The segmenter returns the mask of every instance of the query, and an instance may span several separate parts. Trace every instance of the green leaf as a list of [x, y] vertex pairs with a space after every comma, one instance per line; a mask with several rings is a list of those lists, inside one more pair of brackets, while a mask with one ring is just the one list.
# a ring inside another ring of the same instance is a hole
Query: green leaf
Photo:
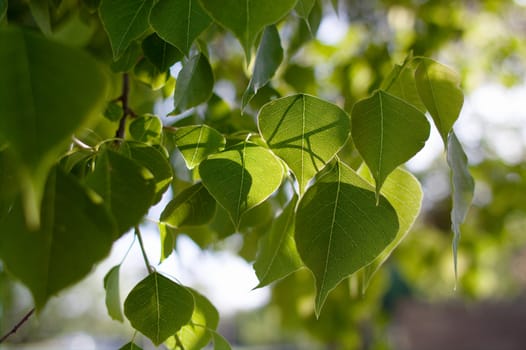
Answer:
[[256, 94], [260, 88], [267, 84], [275, 73], [279, 66], [283, 58], [283, 50], [280, 43], [280, 39], [278, 31], [275, 26], [268, 26], [264, 31], [256, 56], [253, 73], [248, 86], [242, 97], [242, 108], [244, 108]]
[[47, 175], [57, 158], [67, 149], [73, 133], [100, 115], [104, 108], [107, 89], [107, 78], [96, 61], [81, 51], [58, 44], [30, 31], [17, 28], [0, 29], [0, 66], [10, 68], [3, 71], [0, 87], [0, 139], [8, 143], [12, 154], [20, 165], [18, 177], [23, 193], [23, 202], [28, 223], [34, 228], [38, 227], [40, 206]]
[[210, 193], [228, 212], [234, 224], [238, 226], [243, 214], [250, 209], [261, 203], [271, 195], [281, 184], [283, 177], [283, 167], [279, 160], [267, 149], [245, 141], [238, 144], [220, 153], [212, 155], [200, 164], [199, 170], [203, 183]]
[[[195, 306], [190, 323], [182, 327], [177, 333], [178, 336], [185, 350], [202, 350], [213, 339], [209, 330], [216, 330], [219, 322], [219, 313], [209, 300], [200, 294], [193, 290], [191, 290], [195, 301]], [[168, 343], [168, 347], [175, 350], [180, 349], [175, 346], [171, 347]]]
[[260, 246], [258, 255], [254, 265], [254, 269], [260, 282], [256, 288], [262, 287], [287, 276], [300, 268], [303, 264], [297, 251], [294, 239], [294, 225], [295, 209], [297, 201], [296, 195], [283, 210], [281, 214], [273, 221], [271, 229], [260, 241]]
[[129, 129], [130, 135], [134, 140], [145, 143], [154, 144], [159, 144], [162, 131], [163, 127], [162, 122], [158, 116], [147, 114], [133, 119], [129, 125]]
[[8, 5], [7, 0], [0, 0], [0, 24], [3, 21], [7, 13]]
[[150, 14], [150, 22], [153, 28], [155, 29], [159, 36], [176, 47], [186, 55], [188, 55], [191, 46], [195, 39], [210, 25], [211, 21], [210, 17], [205, 13], [197, 0], [160, 0], [154, 6]]
[[40, 228], [36, 231], [27, 228], [20, 202], [15, 203], [9, 214], [0, 221], [0, 257], [7, 269], [31, 290], [37, 310], [41, 310], [51, 296], [82, 279], [92, 270], [94, 264], [106, 257], [116, 236], [114, 224], [103, 205], [101, 198], [92, 192], [87, 191], [78, 181], [58, 168], [50, 173], [43, 199]]
[[184, 287], [176, 283], [156, 272], [153, 272], [135, 286], [129, 294], [124, 303], [124, 312], [133, 327], [142, 333], [147, 337], [157, 346], [174, 334], [184, 325], [190, 321], [194, 308], [194, 298], [190, 292]]
[[142, 348], [138, 346], [134, 343], [132, 342], [130, 342], [122, 346], [119, 350], [143, 350]]
[[47, 36], [52, 35], [51, 25], [49, 5], [49, 0], [30, 0], [29, 3], [29, 7], [34, 20], [42, 32]]
[[350, 127], [349, 117], [345, 112], [335, 105], [312, 96], [301, 94], [278, 99], [270, 102], [263, 106], [258, 117], [258, 123], [261, 134], [272, 151], [285, 161], [295, 175], [300, 187], [300, 193], [303, 193], [309, 181], [330, 161], [346, 142], [349, 136]]
[[161, 71], [151, 62], [148, 59], [144, 58], [139, 60], [135, 66], [133, 72], [136, 79], [149, 86], [153, 90], [158, 90], [164, 87], [170, 77], [169, 71]]
[[177, 48], [168, 43], [162, 39], [156, 34], [154, 33], [145, 38], [142, 43], [142, 47], [144, 54], [148, 59], [152, 63], [156, 66], [158, 70], [162, 72], [166, 71], [176, 62], [180, 60], [183, 56], [182, 52]]
[[372, 96], [356, 103], [352, 111], [352, 135], [356, 148], [371, 171], [375, 180], [376, 193], [378, 197], [383, 183], [389, 174], [400, 165], [407, 161], [423, 148], [429, 136], [430, 126], [424, 114], [413, 106], [402, 100], [383, 91], [376, 91]]
[[175, 229], [161, 222], [158, 225], [160, 236], [161, 246], [160, 263], [164, 261], [167, 257], [171, 255], [176, 245], [176, 235], [177, 233]]
[[308, 24], [308, 18], [316, 2], [316, 0], [298, 0], [298, 1], [295, 7], [295, 10], [299, 17], [303, 18]]
[[437, 62], [430, 59], [424, 58], [418, 65], [415, 73], [416, 85], [421, 98], [427, 109], [431, 115], [445, 145], [448, 143], [448, 135], [459, 115], [463, 104], [464, 97], [461, 89], [459, 88], [460, 80], [459, 76], [451, 69]]
[[11, 207], [19, 192], [19, 187], [16, 170], [16, 165], [13, 161], [13, 157], [9, 153], [9, 149], [2, 149], [0, 152], [0, 220], [9, 213]]
[[132, 42], [140, 37], [149, 27], [148, 17], [154, 1], [152, 0], [102, 0], [99, 9], [100, 17], [107, 33], [110, 41], [113, 53], [113, 58], [115, 59], [121, 56]]
[[230, 345], [226, 339], [218, 333], [216, 332], [210, 332], [212, 333], [214, 345], [213, 350], [230, 350], [232, 349]]
[[127, 72], [131, 70], [137, 63], [142, 55], [141, 46], [137, 42], [133, 41], [120, 57], [112, 62], [110, 66], [113, 72]]
[[426, 107], [422, 101], [418, 92], [415, 79], [415, 68], [411, 67], [412, 60], [411, 62], [412, 57], [409, 55], [403, 65], [395, 65], [389, 76], [385, 80], [382, 84], [381, 89], [407, 102], [423, 112], [426, 112]]
[[149, 170], [133, 160], [111, 150], [107, 149], [102, 151], [96, 156], [94, 164], [94, 170], [86, 176], [86, 184], [101, 196], [115, 219], [119, 233], [122, 234], [132, 227], [138, 224], [151, 206], [155, 193], [155, 188], [154, 177]]
[[244, 50], [248, 63], [250, 60], [251, 54], [251, 50], [258, 35], [265, 27], [276, 23], [293, 9], [297, 0], [282, 0], [277, 2], [273, 2], [270, 6], [267, 0], [226, 0], [222, 1], [212, 0], [200, 0], [203, 7], [215, 21], [233, 32], [240, 42]]
[[177, 78], [177, 83], [174, 95], [174, 106], [175, 112], [181, 112], [205, 102], [211, 97], [214, 84], [214, 78], [211, 66], [204, 54], [198, 54], [194, 56], [184, 65]]
[[110, 269], [104, 278], [104, 288], [106, 292], [106, 296], [105, 301], [109, 316], [114, 320], [118, 321], [123, 322], [123, 318], [122, 311], [119, 286], [120, 265], [116, 265]]
[[305, 19], [296, 22], [296, 24], [293, 29], [293, 31], [289, 40], [289, 45], [287, 49], [287, 56], [292, 57], [299, 49], [303, 47], [305, 43], [313, 39], [319, 28], [323, 15], [323, 9], [321, 3], [315, 0], [314, 6], [310, 12], [309, 16]]
[[295, 239], [298, 251], [304, 263], [312, 272], [315, 278], [317, 291], [315, 306], [315, 311], [318, 316], [329, 292], [343, 280], [356, 271], [372, 262], [394, 239], [399, 228], [397, 214], [389, 202], [382, 196], [377, 201], [372, 187], [346, 165], [338, 162], [307, 191], [298, 204], [295, 226]]
[[161, 214], [160, 221], [176, 228], [187, 226], [196, 226], [205, 224], [211, 221], [214, 216], [216, 208], [216, 201], [209, 193], [202, 183], [198, 183], [188, 188], [185, 189], [169, 202]]
[[[420, 212], [423, 196], [422, 188], [418, 180], [409, 172], [400, 168], [396, 168], [385, 182], [380, 193], [386, 198], [396, 211], [398, 218], [399, 228], [395, 238], [382, 252], [375, 260], [363, 269], [363, 288], [362, 293], [367, 288], [373, 276], [410, 231]], [[374, 180], [370, 172], [366, 166], [362, 165], [358, 171], [359, 175], [374, 186]]]
[[450, 168], [452, 189], [452, 206], [451, 215], [452, 229], [454, 234], [453, 243], [454, 263], [455, 275], [457, 275], [457, 256], [458, 244], [461, 234], [460, 226], [464, 221], [468, 211], [471, 205], [474, 193], [474, 181], [469, 171], [467, 157], [459, 141], [454, 132], [450, 132], [448, 139], [447, 156], [447, 161]]
[[177, 129], [174, 135], [175, 139], [175, 143], [180, 151], [184, 159], [188, 169], [192, 169], [198, 165], [210, 155], [218, 152], [224, 149], [226, 142], [224, 136], [214, 129], [206, 125], [199, 125], [197, 126], [193, 126], [181, 127]]
[[122, 106], [118, 102], [112, 101], [110, 102], [109, 102], [104, 112], [104, 117], [113, 122], [118, 121], [122, 118], [123, 114], [123, 110]]

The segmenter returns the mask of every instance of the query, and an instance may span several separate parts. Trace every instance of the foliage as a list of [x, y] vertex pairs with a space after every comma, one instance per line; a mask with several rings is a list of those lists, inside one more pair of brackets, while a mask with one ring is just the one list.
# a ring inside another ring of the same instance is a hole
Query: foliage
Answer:
[[[206, 242], [217, 242], [235, 233], [257, 232], [261, 242], [254, 267], [260, 280], [260, 287], [282, 279], [304, 266], [314, 276], [316, 317], [323, 317], [326, 302], [330, 313], [338, 311], [333, 300], [341, 300], [348, 285], [342, 281], [360, 279], [364, 291], [375, 273], [407, 234], [421, 209], [422, 193], [419, 181], [402, 166], [423, 148], [431, 129], [425, 114], [426, 110], [443, 139], [451, 174], [453, 206], [451, 213], [456, 246], [474, 189], [464, 152], [452, 128], [464, 103], [459, 77], [447, 66], [429, 58], [412, 55], [407, 47], [405, 63], [385, 69], [386, 58], [371, 51], [361, 52], [334, 70], [342, 80], [335, 94], [320, 93], [323, 84], [314, 80], [314, 68], [294, 59], [297, 50], [308, 50], [327, 4], [321, 1], [213, 0], [77, 0], [0, 2], [0, 65], [11, 68], [0, 79], [0, 258], [8, 271], [31, 291], [37, 311], [43, 309], [50, 298], [87, 275], [92, 267], [107, 255], [114, 241], [134, 227], [149, 273], [121, 302], [118, 265], [111, 269], [104, 280], [109, 317], [122, 322], [125, 315], [131, 325], [157, 345], [164, 343], [172, 349], [199, 349], [213, 342], [216, 350], [230, 347], [217, 331], [218, 312], [204, 296], [155, 271], [148, 261], [139, 230], [150, 208], [160, 202], [165, 207], [158, 219], [163, 259], [173, 250], [173, 233], [190, 235], [198, 229]], [[349, 80], [349, 70], [365, 62], [381, 73], [363, 88]], [[173, 110], [156, 116], [155, 102], [173, 97]], [[339, 56], [327, 47], [325, 56]], [[220, 96], [234, 94], [233, 102]], [[132, 342], [121, 348], [139, 348]], [[186, 187], [181, 184], [184, 179], [193, 179]], [[300, 283], [313, 285], [308, 277]], [[164, 194], [174, 197], [163, 203]]]

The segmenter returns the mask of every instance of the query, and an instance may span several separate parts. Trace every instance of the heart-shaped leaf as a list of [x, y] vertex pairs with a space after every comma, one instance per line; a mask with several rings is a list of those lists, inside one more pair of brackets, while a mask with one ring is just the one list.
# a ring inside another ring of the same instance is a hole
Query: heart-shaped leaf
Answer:
[[338, 162], [305, 193], [298, 205], [295, 226], [295, 239], [298, 251], [304, 263], [313, 272], [316, 282], [317, 293], [315, 303], [315, 311], [318, 316], [328, 294], [344, 279], [376, 259], [379, 254], [393, 241], [399, 228], [397, 214], [389, 202], [382, 196], [377, 201], [372, 187], [345, 164]]
[[119, 281], [120, 269], [120, 265], [116, 265], [108, 272], [104, 278], [104, 288], [106, 292], [106, 296], [105, 300], [109, 316], [114, 320], [122, 322], [125, 319], [123, 319], [121, 303], [119, 287], [120, 285]]
[[109, 252], [116, 235], [114, 222], [107, 212], [100, 197], [84, 188], [75, 178], [58, 168], [50, 173], [43, 199], [40, 228], [35, 231], [27, 228], [20, 202], [15, 203], [9, 214], [0, 221], [0, 257], [9, 271], [28, 287], [33, 296], [36, 308], [41, 311], [50, 297], [86, 276], [92, 269], [94, 264], [104, 258]]
[[459, 87], [460, 81], [458, 74], [446, 66], [427, 58], [423, 58], [418, 65], [415, 73], [416, 85], [420, 96], [423, 102], [433, 119], [434, 123], [442, 137], [445, 146], [447, 146], [448, 140], [448, 135], [459, 115], [462, 108], [464, 99], [462, 91]]
[[100, 115], [104, 108], [107, 89], [107, 78], [96, 61], [81, 51], [48, 40], [33, 32], [14, 27], [0, 29], [0, 66], [9, 67], [2, 72], [2, 83], [0, 87], [0, 139], [9, 144], [10, 151], [19, 165], [17, 178], [23, 193], [23, 202], [28, 224], [35, 228], [39, 226], [40, 205], [48, 173], [58, 157], [66, 150], [73, 133]]
[[371, 171], [375, 180], [376, 192], [378, 196], [383, 183], [389, 174], [400, 165], [407, 161], [423, 148], [429, 136], [430, 126], [424, 114], [415, 107], [402, 100], [383, 91], [376, 91], [372, 96], [356, 103], [352, 111], [352, 135], [356, 148]]
[[184, 287], [176, 283], [156, 272], [153, 272], [135, 286], [126, 298], [124, 305], [124, 313], [134, 328], [141, 332], [153, 342], [157, 346], [173, 335], [184, 325], [190, 321], [194, 308], [194, 299], [191, 293]]
[[200, 53], [192, 57], [189, 61], [185, 63], [177, 78], [177, 83], [174, 95], [174, 112], [179, 113], [196, 106], [206, 101], [211, 97], [214, 84], [214, 78], [211, 66], [206, 56]]
[[152, 0], [102, 0], [99, 9], [100, 17], [107, 33], [111, 44], [114, 59], [120, 57], [126, 50], [131, 43], [142, 35], [149, 27], [148, 17], [154, 1]]
[[210, 17], [205, 13], [197, 0], [160, 0], [154, 6], [150, 14], [150, 22], [153, 28], [155, 29], [159, 36], [176, 47], [185, 54], [187, 55], [194, 40], [210, 25], [211, 21]]
[[224, 149], [226, 141], [223, 135], [214, 129], [206, 125], [201, 125], [197, 126], [193, 126], [181, 127], [177, 129], [174, 135], [174, 141], [181, 153], [189, 170], [192, 169], [199, 164], [211, 154], [216, 153]]
[[220, 153], [212, 155], [200, 164], [199, 170], [203, 183], [210, 193], [228, 212], [234, 224], [238, 227], [242, 215], [250, 209], [261, 203], [271, 195], [281, 184], [283, 177], [283, 167], [279, 160], [267, 149], [246, 141], [238, 144]]
[[158, 116], [147, 114], [136, 118], [129, 124], [129, 129], [130, 135], [134, 140], [145, 143], [155, 144], [159, 144], [163, 127], [162, 122]]
[[256, 288], [262, 287], [282, 278], [299, 269], [303, 264], [297, 251], [294, 239], [294, 225], [295, 209], [297, 201], [296, 195], [287, 206], [283, 210], [279, 216], [273, 221], [271, 229], [260, 241], [260, 250], [254, 265], [254, 269], [260, 282]]
[[294, 8], [297, 0], [283, 0], [274, 3], [270, 6], [267, 0], [225, 0], [221, 1], [213, 0], [200, 0], [203, 7], [215, 21], [233, 32], [240, 42], [245, 52], [248, 61], [250, 61], [252, 47], [256, 38], [263, 29], [267, 26], [277, 22]]
[[350, 127], [349, 117], [345, 112], [335, 105], [312, 96], [301, 94], [270, 101], [261, 108], [258, 118], [258, 123], [261, 134], [272, 151], [285, 161], [295, 175], [300, 187], [300, 194], [304, 191], [308, 183], [336, 154], [346, 142], [349, 136]]

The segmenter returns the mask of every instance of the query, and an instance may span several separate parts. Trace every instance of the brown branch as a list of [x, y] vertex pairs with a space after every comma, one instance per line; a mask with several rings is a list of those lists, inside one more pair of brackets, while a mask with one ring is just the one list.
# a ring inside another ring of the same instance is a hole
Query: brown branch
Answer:
[[21, 326], [26, 322], [28, 321], [28, 320], [34, 312], [36, 310], [33, 308], [13, 327], [10, 331], [0, 338], [0, 343], [3, 343], [7, 338], [16, 333]]

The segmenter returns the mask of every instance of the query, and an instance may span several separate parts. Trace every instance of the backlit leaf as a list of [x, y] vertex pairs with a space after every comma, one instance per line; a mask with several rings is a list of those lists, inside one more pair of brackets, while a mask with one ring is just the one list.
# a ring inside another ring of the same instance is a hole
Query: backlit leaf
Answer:
[[60, 168], [50, 173], [43, 199], [40, 228], [36, 231], [27, 228], [20, 202], [15, 203], [9, 214], [0, 221], [0, 257], [7, 269], [31, 291], [37, 309], [41, 310], [50, 297], [85, 277], [92, 269], [94, 264], [106, 257], [116, 236], [115, 225], [103, 205], [101, 198], [92, 192], [87, 191], [75, 178], [62, 172]]
[[176, 235], [177, 233], [175, 228], [169, 226], [162, 222], [161, 221], [158, 225], [160, 236], [161, 250], [160, 259], [160, 263], [164, 261], [167, 257], [171, 255], [176, 245]]
[[263, 106], [258, 117], [258, 124], [262, 136], [273, 152], [285, 161], [295, 175], [300, 187], [300, 194], [304, 191], [308, 183], [335, 155], [348, 139], [350, 128], [349, 116], [345, 112], [335, 105], [312, 96], [300, 94], [279, 99], [270, 102]]
[[224, 136], [214, 129], [205, 125], [201, 125], [197, 126], [190, 126], [178, 128], [175, 133], [175, 142], [183, 157], [188, 168], [191, 169], [198, 165], [211, 154], [216, 153], [224, 149], [226, 142]]
[[245, 52], [247, 61], [250, 61], [252, 47], [256, 38], [263, 29], [269, 25], [274, 24], [291, 11], [296, 3], [296, 0], [283, 0], [269, 4], [267, 0], [226, 0], [222, 1], [212, 0], [200, 0], [203, 7], [210, 15], [217, 22], [233, 32], [240, 42]]
[[210, 17], [205, 13], [197, 0], [160, 0], [154, 6], [150, 14], [150, 22], [153, 28], [155, 29], [159, 36], [176, 47], [185, 54], [187, 55], [193, 42], [199, 35], [203, 31], [210, 25], [211, 21]]
[[73, 133], [100, 115], [104, 108], [107, 89], [107, 78], [96, 61], [81, 51], [60, 45], [33, 32], [14, 27], [0, 29], [0, 66], [10, 68], [3, 70], [0, 87], [0, 138], [8, 143], [12, 154], [20, 165], [18, 178], [23, 194], [23, 201], [28, 223], [33, 227], [38, 227], [41, 201], [48, 172], [54, 164], [59, 155], [66, 150]]
[[283, 50], [281, 46], [279, 34], [275, 26], [268, 26], [264, 31], [256, 56], [253, 73], [248, 86], [242, 97], [242, 107], [244, 108], [256, 94], [260, 88], [267, 84], [275, 73], [279, 66], [283, 58]]
[[445, 146], [448, 142], [448, 135], [452, 128], [460, 113], [464, 99], [462, 91], [459, 87], [460, 81], [458, 74], [446, 66], [439, 63], [431, 59], [423, 58], [416, 69], [415, 76], [418, 92], [422, 100], [433, 119], [434, 122], [443, 140]]
[[410, 55], [402, 65], [395, 65], [389, 76], [385, 80], [382, 84], [381, 89], [394, 96], [398, 97], [422, 111], [426, 112], [426, 107], [422, 101], [418, 92], [415, 79], [415, 69], [412, 65], [411, 57]]
[[196, 226], [205, 224], [211, 221], [215, 213], [216, 207], [216, 201], [209, 193], [202, 183], [197, 183], [179, 193], [175, 198], [170, 201], [161, 214], [160, 221], [174, 227], [179, 228], [185, 226]]
[[148, 59], [151, 62], [156, 66], [159, 71], [164, 72], [168, 70], [173, 64], [181, 59], [183, 55], [175, 46], [173, 46], [162, 39], [156, 34], [154, 33], [145, 38], [142, 43], [142, 47], [144, 54]]
[[377, 201], [372, 187], [345, 164], [338, 162], [307, 191], [298, 204], [295, 226], [295, 239], [298, 251], [304, 263], [312, 272], [315, 278], [317, 291], [315, 302], [315, 311], [318, 316], [328, 294], [344, 279], [376, 259], [379, 254], [393, 241], [399, 228], [397, 214], [389, 202], [382, 196]]
[[402, 100], [383, 91], [376, 91], [372, 96], [356, 103], [352, 111], [352, 135], [356, 148], [371, 171], [375, 180], [376, 192], [378, 196], [383, 183], [389, 174], [400, 165], [407, 161], [423, 148], [429, 136], [430, 126], [424, 114], [415, 107]]
[[182, 112], [192, 107], [194, 107], [208, 100], [212, 95], [212, 91], [214, 84], [214, 78], [212, 70], [207, 58], [202, 54], [197, 54], [184, 64], [177, 78], [177, 82], [174, 95], [174, 104], [175, 112]]
[[[413, 224], [416, 220], [420, 212], [423, 196], [422, 188], [418, 180], [409, 172], [400, 168], [396, 168], [386, 180], [380, 193], [388, 200], [395, 210], [398, 217], [399, 228], [395, 238], [382, 252], [375, 260], [363, 269], [363, 291], [364, 293], [374, 275], [380, 267], [389, 257], [396, 247], [399, 245], [409, 232]], [[358, 171], [358, 174], [372, 185], [374, 185], [374, 180], [370, 172], [366, 166], [362, 165]]]
[[469, 171], [467, 157], [459, 141], [454, 132], [451, 132], [448, 137], [447, 160], [450, 170], [452, 198], [452, 206], [451, 215], [452, 229], [454, 234], [453, 243], [454, 262], [455, 276], [457, 273], [457, 256], [458, 244], [461, 233], [460, 226], [464, 221], [468, 211], [471, 205], [474, 193], [474, 181]]
[[100, 16], [105, 29], [108, 35], [111, 45], [114, 59], [121, 56], [132, 42], [140, 37], [149, 28], [148, 17], [154, 1], [152, 0], [102, 0], [99, 9]]
[[126, 298], [124, 305], [124, 312], [133, 327], [142, 333], [152, 341], [157, 346], [174, 334], [184, 325], [190, 321], [194, 308], [194, 299], [191, 293], [184, 287], [176, 283], [156, 272], [153, 272], [135, 286]]
[[122, 346], [119, 350], [143, 350], [142, 348], [138, 346], [134, 343], [132, 342], [130, 342]]
[[159, 144], [163, 126], [161, 121], [159, 117], [149, 114], [147, 114], [133, 119], [129, 126], [130, 135], [134, 140], [146, 143], [155, 144]]
[[147, 58], [143, 58], [138, 61], [133, 70], [134, 76], [137, 80], [149, 86], [153, 90], [158, 90], [164, 87], [170, 77], [169, 71], [161, 71], [151, 62]]
[[106, 293], [105, 301], [108, 313], [111, 318], [118, 321], [122, 322], [123, 320], [122, 310], [121, 303], [119, 285], [120, 265], [116, 265], [110, 269], [104, 278], [104, 286]]
[[242, 215], [250, 209], [261, 203], [271, 195], [281, 184], [283, 176], [283, 166], [269, 150], [246, 141], [238, 144], [220, 153], [214, 154], [200, 164], [199, 170], [203, 183], [210, 193], [228, 212], [234, 224], [238, 226]]
[[213, 350], [230, 350], [232, 349], [230, 345], [226, 339], [218, 333], [216, 332], [210, 332], [212, 333], [214, 345]]
[[260, 282], [256, 288], [262, 287], [282, 278], [297, 270], [303, 265], [296, 248], [296, 244], [294, 240], [294, 220], [297, 197], [294, 197], [291, 201], [278, 217], [273, 221], [271, 229], [260, 241], [260, 250], [254, 265], [254, 269]]

